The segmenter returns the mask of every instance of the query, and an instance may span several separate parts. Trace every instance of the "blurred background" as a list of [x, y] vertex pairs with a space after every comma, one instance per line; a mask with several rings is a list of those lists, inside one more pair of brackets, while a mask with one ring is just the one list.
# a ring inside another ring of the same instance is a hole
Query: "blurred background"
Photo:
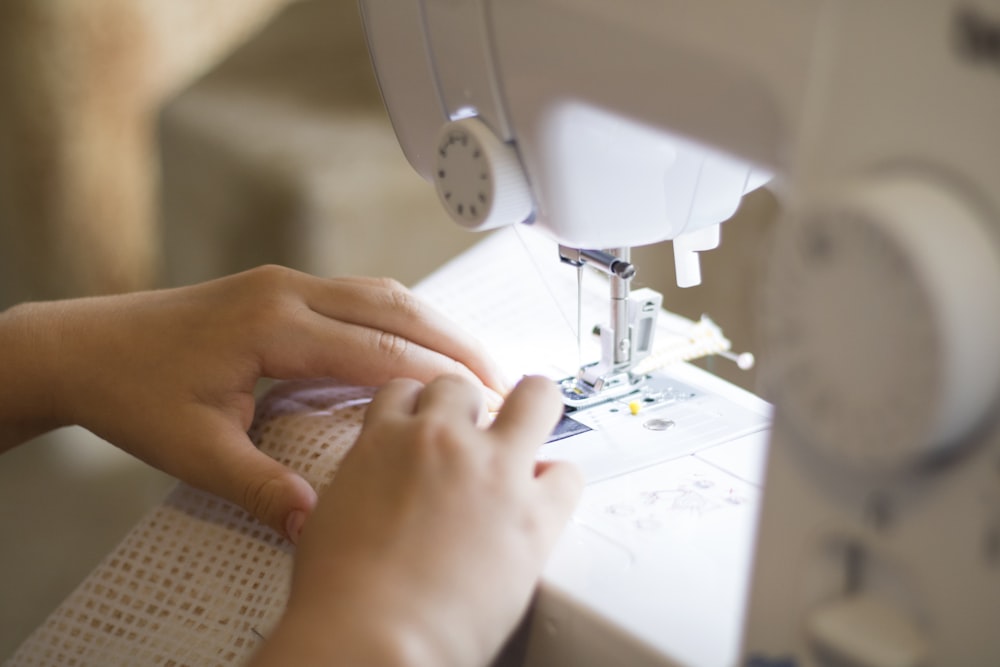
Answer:
[[[278, 263], [319, 275], [388, 275], [410, 285], [481, 238], [453, 226], [439, 208], [434, 191], [410, 170], [398, 147], [379, 98], [354, 0], [7, 0], [0, 9], [0, 309], [25, 300], [59, 298], [193, 283], [266, 263]], [[63, 429], [5, 454], [0, 461], [0, 658], [5, 658], [86, 575], [142, 515], [168, 492], [175, 482], [81, 429]], [[674, 287], [670, 246], [636, 249], [637, 282], [664, 291], [666, 308], [694, 318], [707, 311], [725, 330], [737, 351], [754, 350], [753, 322], [755, 281], [764, 260], [763, 243], [777, 205], [767, 191], [748, 195], [735, 220], [724, 225], [722, 249], [703, 255], [704, 286], [682, 291]], [[708, 364], [721, 375], [751, 389], [755, 376], [719, 359]], [[0, 368], [0, 381], [17, 383]]]

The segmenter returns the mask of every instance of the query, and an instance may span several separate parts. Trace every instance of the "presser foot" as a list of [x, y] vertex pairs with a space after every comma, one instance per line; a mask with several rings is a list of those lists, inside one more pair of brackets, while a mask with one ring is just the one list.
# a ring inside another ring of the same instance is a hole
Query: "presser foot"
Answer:
[[574, 413], [604, 404], [614, 402], [620, 403], [633, 415], [676, 402], [691, 400], [697, 396], [690, 387], [658, 372], [645, 375], [633, 375], [631, 382], [623, 384], [601, 391], [594, 390], [592, 386], [576, 377], [567, 378], [557, 383], [562, 391], [566, 414]]
[[563, 399], [564, 404], [567, 408], [580, 409], [622, 398], [640, 392], [648, 379], [649, 375], [636, 375], [626, 370], [601, 376], [595, 384], [584, 379], [586, 366], [578, 376], [564, 379], [558, 383]]

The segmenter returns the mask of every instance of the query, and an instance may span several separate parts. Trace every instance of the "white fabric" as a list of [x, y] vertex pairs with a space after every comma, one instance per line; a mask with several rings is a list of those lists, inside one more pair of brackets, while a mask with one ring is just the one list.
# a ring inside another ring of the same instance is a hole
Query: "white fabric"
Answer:
[[[8, 660], [10, 667], [56, 665], [62, 667], [136, 665], [242, 665], [281, 615], [287, 598], [293, 546], [235, 505], [181, 483], [162, 504], [152, 510]], [[329, 482], [360, 429], [362, 415], [373, 390], [368, 388], [344, 387], [328, 380], [279, 383], [259, 404], [251, 434], [262, 450], [297, 471], [318, 489]]]

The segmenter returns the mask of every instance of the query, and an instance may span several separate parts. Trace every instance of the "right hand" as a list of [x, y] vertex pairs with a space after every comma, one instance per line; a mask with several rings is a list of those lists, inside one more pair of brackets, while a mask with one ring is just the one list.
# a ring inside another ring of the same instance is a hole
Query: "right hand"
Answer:
[[562, 404], [554, 384], [540, 377], [527, 378], [513, 391], [490, 428], [477, 427], [483, 411], [482, 393], [470, 382], [455, 376], [443, 376], [425, 387], [413, 380], [393, 380], [379, 391], [368, 410], [361, 435], [305, 525], [297, 551], [291, 595], [287, 613], [257, 657], [256, 665], [284, 664], [485, 665], [493, 657], [525, 611], [547, 557], [571, 513], [582, 487], [582, 478], [574, 466], [560, 462], [536, 463], [535, 452], [561, 416]]

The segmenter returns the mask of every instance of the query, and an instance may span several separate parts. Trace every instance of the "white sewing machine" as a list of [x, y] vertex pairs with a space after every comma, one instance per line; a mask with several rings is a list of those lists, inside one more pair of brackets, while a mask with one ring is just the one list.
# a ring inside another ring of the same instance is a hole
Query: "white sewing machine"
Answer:
[[380, 86], [401, 146], [414, 167], [437, 186], [443, 205], [458, 222], [475, 230], [528, 221], [558, 240], [563, 261], [600, 268], [610, 275], [610, 314], [601, 327], [602, 357], [562, 383], [568, 404], [585, 412], [613, 397], [663, 395], [637, 367], [651, 347], [649, 314], [660, 309], [655, 295], [630, 296], [628, 247], [671, 239], [680, 286], [700, 282], [697, 254], [719, 243], [719, 224], [733, 214], [743, 194], [771, 179], [784, 207], [759, 314], [766, 344], [762, 392], [775, 405], [760, 511], [628, 538], [597, 525], [623, 506], [594, 496], [651, 487], [674, 474], [673, 500], [694, 493], [708, 468], [731, 474], [736, 499], [753, 496], [765, 453], [766, 405], [720, 382], [685, 376], [738, 414], [726, 440], [672, 463], [633, 460], [594, 484], [545, 575], [532, 623], [526, 658], [531, 664], [744, 665], [748, 667], [973, 665], [1000, 664], [1000, 411], [1000, 7], [995, 0], [755, 0], [361, 0], [362, 12]]

